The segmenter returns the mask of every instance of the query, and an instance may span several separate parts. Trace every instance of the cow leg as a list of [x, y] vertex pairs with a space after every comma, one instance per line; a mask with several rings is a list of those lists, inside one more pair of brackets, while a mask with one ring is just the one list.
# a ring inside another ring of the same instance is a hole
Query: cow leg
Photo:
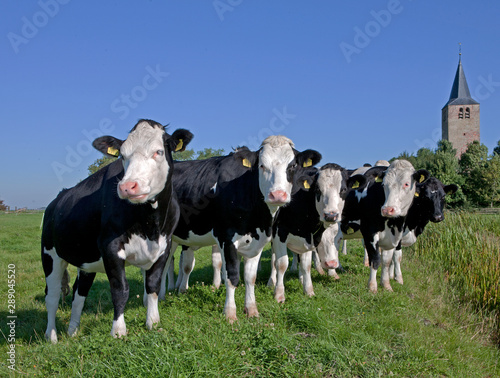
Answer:
[[282, 303], [285, 301], [284, 278], [285, 273], [288, 267], [288, 257], [286, 244], [283, 243], [276, 237], [272, 244], [273, 253], [275, 254], [275, 268], [277, 272], [275, 291], [274, 295], [277, 302]]
[[298, 262], [299, 258], [297, 253], [293, 252], [292, 253], [292, 263], [290, 267], [290, 271], [293, 272], [298, 270]]
[[378, 248], [378, 235], [375, 235], [371, 237], [364, 237], [364, 241], [365, 247], [368, 253], [369, 262], [370, 268], [370, 276], [368, 284], [369, 291], [373, 293], [377, 293], [378, 288], [377, 287], [377, 282], [376, 277], [378, 268], [380, 264], [380, 254]]
[[104, 264], [110, 285], [112, 301], [114, 308], [114, 313], [111, 336], [116, 337], [120, 337], [126, 335], [127, 332], [124, 317], [124, 309], [129, 296], [129, 286], [125, 274], [125, 260], [119, 259], [120, 258], [112, 259], [104, 258]]
[[67, 267], [68, 263], [59, 257], [56, 253], [55, 249], [47, 250], [43, 247], [42, 252], [42, 263], [45, 275], [46, 283], [46, 295], [45, 299], [47, 311], [47, 319], [48, 317], [47, 328], [45, 334], [45, 338], [53, 343], [57, 343], [56, 318], [56, 313], [58, 308], [62, 285], [61, 285], [64, 273]]
[[313, 289], [312, 281], [311, 276], [311, 271], [312, 251], [305, 252], [301, 256], [299, 269], [304, 292], [307, 295], [311, 297], [315, 295]]
[[213, 284], [215, 288], [219, 288], [221, 284], [221, 278], [222, 262], [222, 258], [220, 249], [215, 245], [213, 245], [212, 248], [212, 264], [214, 272], [213, 280]]
[[226, 298], [224, 312], [227, 320], [232, 323], [237, 320], [235, 298], [235, 290], [239, 282], [239, 275], [240, 261], [235, 247], [233, 243], [229, 241], [224, 243], [223, 265], [226, 269]]
[[[160, 256], [156, 262], [152, 265], [150, 269], [145, 272], [145, 286], [146, 296], [145, 300], [147, 309], [146, 322], [146, 327], [151, 330], [154, 324], [159, 323], [160, 319], [158, 308], [158, 300], [161, 289], [161, 281], [164, 269], [169, 256], [169, 255], [167, 252]], [[171, 250], [167, 247], [166, 251], [170, 251]]]
[[369, 267], [370, 265], [368, 254], [368, 252], [365, 246], [364, 242], [363, 240], [364, 254], [364, 265], [365, 267]]
[[317, 250], [316, 249], [312, 251], [312, 259], [314, 263], [315, 268], [320, 275], [324, 275], [325, 273], [325, 272], [322, 266]]
[[[167, 261], [167, 265], [162, 278], [162, 290], [160, 293], [160, 300], [164, 299], [166, 290], [165, 291], [166, 283], [166, 277], [168, 280], [168, 291], [172, 291], [176, 289], [174, 284], [175, 280], [175, 275], [174, 271], [175, 267], [175, 260], [174, 256], [177, 248], [178, 247], [178, 243], [172, 241], [170, 251], [169, 257]], [[163, 292], [163, 298], [162, 294]]]
[[244, 269], [245, 291], [245, 304], [244, 311], [248, 317], [258, 317], [259, 315], [257, 308], [255, 296], [255, 284], [259, 262], [261, 257], [262, 249], [256, 256], [252, 257], [244, 257]]
[[71, 336], [75, 336], [80, 323], [81, 314], [83, 309], [86, 298], [93, 283], [96, 273], [88, 273], [79, 269], [73, 288], [73, 299], [72, 304], [71, 317], [68, 329], [68, 334]]
[[345, 255], [347, 255], [347, 240], [343, 240], [342, 254], [343, 253]]
[[393, 291], [393, 290], [390, 284], [389, 270], [393, 257], [394, 249], [390, 249], [392, 250], [383, 250], [381, 251], [382, 257], [382, 264], [381, 281], [381, 285], [383, 285], [385, 289], [389, 291]]
[[267, 285], [268, 287], [273, 288], [275, 287], [276, 283], [277, 276], [275, 264], [276, 260], [276, 256], [272, 251], [271, 256], [271, 272]]
[[401, 269], [402, 254], [402, 250], [400, 247], [395, 249], [393, 257], [393, 260], [391, 264], [392, 274], [391, 278], [393, 278], [399, 283], [403, 286], [403, 279]]
[[176, 285], [180, 293], [184, 293], [188, 290], [189, 284], [188, 286], [189, 278], [190, 274], [194, 268], [195, 261], [194, 252], [193, 248], [183, 246], [183, 248], [179, 265], [179, 274], [178, 279]]

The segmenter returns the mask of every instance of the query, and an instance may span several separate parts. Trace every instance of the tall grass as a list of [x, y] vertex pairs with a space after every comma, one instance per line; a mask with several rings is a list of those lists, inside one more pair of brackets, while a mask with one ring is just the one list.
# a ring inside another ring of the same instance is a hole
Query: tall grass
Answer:
[[500, 217], [493, 215], [486, 215], [462, 212], [447, 213], [445, 221], [441, 223], [433, 225], [427, 229], [413, 248], [415, 253], [419, 258], [427, 260], [430, 264], [445, 272], [445, 280], [459, 291], [463, 301], [471, 302], [479, 309], [493, 312], [498, 316], [500, 312]]

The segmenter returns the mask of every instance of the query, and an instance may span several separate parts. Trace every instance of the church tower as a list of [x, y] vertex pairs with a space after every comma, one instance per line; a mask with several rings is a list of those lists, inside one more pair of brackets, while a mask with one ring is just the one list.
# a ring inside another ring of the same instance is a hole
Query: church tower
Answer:
[[457, 157], [459, 157], [467, 150], [467, 145], [475, 140], [480, 140], [480, 105], [471, 97], [461, 62], [461, 54], [460, 52], [458, 66], [450, 95], [449, 100], [442, 109], [442, 138], [451, 142], [453, 146], [457, 151]]

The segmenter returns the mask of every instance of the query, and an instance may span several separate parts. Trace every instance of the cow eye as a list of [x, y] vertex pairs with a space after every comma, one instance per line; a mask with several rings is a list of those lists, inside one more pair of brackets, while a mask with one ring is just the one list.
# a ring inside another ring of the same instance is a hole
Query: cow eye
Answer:
[[407, 181], [404, 185], [404, 188], [409, 188], [410, 186], [410, 185]]
[[158, 150], [154, 153], [153, 158], [156, 158], [158, 156], [162, 156], [164, 155], [164, 151], [162, 150]]

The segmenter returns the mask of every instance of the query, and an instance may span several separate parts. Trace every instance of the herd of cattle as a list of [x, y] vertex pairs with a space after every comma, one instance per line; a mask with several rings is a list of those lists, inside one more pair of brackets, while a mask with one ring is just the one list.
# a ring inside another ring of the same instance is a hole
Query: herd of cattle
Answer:
[[144, 303], [147, 308], [146, 326], [150, 328], [159, 321], [158, 300], [165, 297], [167, 276], [170, 290], [174, 287], [173, 256], [177, 244], [182, 246], [177, 288], [181, 291], [187, 290], [189, 275], [194, 266], [194, 251], [200, 247], [213, 246], [214, 285], [220, 286], [222, 272], [226, 286], [225, 316], [230, 322], [236, 319], [235, 289], [239, 282], [240, 257], [244, 259], [245, 303], [244, 312], [250, 317], [258, 316], [254, 287], [261, 253], [267, 243], [272, 242], [272, 272], [268, 284], [274, 287], [275, 300], [285, 301], [284, 274], [288, 267], [287, 248], [299, 255], [299, 275], [306, 295], [314, 295], [310, 271], [314, 255], [317, 269], [327, 269], [334, 274], [339, 265], [338, 251], [342, 240], [363, 239], [370, 267], [369, 290], [375, 293], [377, 289], [376, 272], [382, 264], [381, 284], [390, 291], [390, 276], [401, 282], [401, 247], [413, 244], [427, 223], [442, 221], [445, 195], [456, 191], [457, 185], [444, 185], [425, 170], [416, 171], [410, 163], [404, 160], [352, 171], [330, 163], [316, 169], [322, 155], [314, 150], [297, 151], [291, 140], [283, 136], [271, 136], [265, 139], [257, 152], [241, 146], [228, 155], [204, 160], [173, 162], [172, 152], [184, 150], [194, 135], [180, 128], [170, 136], [161, 124], [150, 120], [139, 120], [124, 141], [110, 136], [98, 137], [92, 145], [104, 154], [121, 157], [72, 188], [63, 190], [47, 208], [44, 217], [41, 245], [41, 257], [46, 280], [46, 302], [48, 321], [45, 337], [57, 343], [56, 314], [68, 264], [77, 266], [78, 272], [73, 289], [73, 299], [68, 334], [76, 334], [85, 300], [97, 272], [105, 272], [109, 280], [114, 311], [111, 336], [119, 337], [127, 333], [123, 314], [129, 293], [124, 267], [129, 264], [142, 268], [144, 278]]

